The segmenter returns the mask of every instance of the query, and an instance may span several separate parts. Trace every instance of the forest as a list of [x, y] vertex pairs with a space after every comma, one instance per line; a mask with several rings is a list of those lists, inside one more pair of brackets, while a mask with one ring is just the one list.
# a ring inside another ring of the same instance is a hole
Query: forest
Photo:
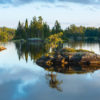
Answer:
[[43, 40], [44, 40], [50, 36], [51, 35], [56, 34], [62, 32], [63, 34], [62, 39], [66, 41], [67, 40], [87, 40], [100, 41], [100, 27], [96, 28], [97, 27], [89, 27], [81, 26], [71, 25], [65, 29], [62, 28], [60, 23], [58, 23], [60, 22], [56, 20], [54, 26], [52, 28], [45, 22], [44, 21], [42, 17], [40, 15], [38, 18], [34, 16], [32, 20], [30, 21], [32, 22], [28, 22], [27, 18], [26, 21], [23, 23], [19, 21], [16, 31], [15, 29], [7, 28], [6, 27], [0, 28], [0, 41], [2, 41], [6, 40], [6, 41], [14, 39], [16, 40], [20, 39], [24, 39], [26, 40], [30, 38], [39, 38]]
[[12, 40], [14, 38], [15, 34], [15, 31], [17, 30], [14, 29], [3, 27], [1, 28], [0, 29], [0, 41], [5, 41]]
[[25, 22], [26, 23], [22, 23], [19, 21], [17, 29], [15, 34], [15, 38], [17, 39], [21, 39], [36, 38], [40, 38], [44, 40], [45, 39], [49, 37], [50, 35], [55, 34], [62, 32], [63, 32], [63, 37], [62, 35], [63, 40], [67, 40], [71, 39], [78, 40], [99, 40], [100, 34], [100, 26], [99, 28], [91, 27], [77, 26], [73, 24], [74, 25], [71, 25], [65, 29], [62, 28], [60, 23], [56, 20], [54, 25], [51, 29], [50, 26], [45, 22], [44, 22], [42, 17], [40, 15], [38, 18], [34, 17], [33, 18], [29, 24], [27, 18]]

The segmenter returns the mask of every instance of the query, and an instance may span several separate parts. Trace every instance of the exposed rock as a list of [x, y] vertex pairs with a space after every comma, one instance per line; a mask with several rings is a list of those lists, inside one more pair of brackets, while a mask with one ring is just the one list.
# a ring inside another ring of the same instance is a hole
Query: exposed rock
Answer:
[[[97, 69], [97, 67], [100, 68], [100, 55], [98, 55], [93, 52], [85, 50], [77, 50], [70, 48], [66, 48], [62, 49], [59, 53], [54, 53], [56, 54], [52, 55], [52, 58], [51, 56], [47, 56], [41, 57], [41, 58], [37, 60], [37, 64], [40, 66], [44, 67], [44, 68], [49, 70], [53, 70], [57, 72], [62, 72], [66, 73], [66, 71], [69, 72], [69, 70], [78, 70], [76, 69], [83, 71], [83, 69], [88, 70], [86, 69], [91, 69], [91, 72], [96, 69]], [[94, 65], [95, 67], [93, 67]]]
[[6, 48], [1, 46], [0, 49], [0, 51], [7, 49]]

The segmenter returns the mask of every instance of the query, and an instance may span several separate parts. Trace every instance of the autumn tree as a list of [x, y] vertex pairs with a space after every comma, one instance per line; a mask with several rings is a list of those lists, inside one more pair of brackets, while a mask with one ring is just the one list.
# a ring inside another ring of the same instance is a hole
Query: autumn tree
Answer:
[[61, 31], [60, 33], [54, 34], [49, 36], [47, 40], [48, 41], [47, 46], [48, 47], [49, 46], [52, 50], [50, 51], [54, 51], [57, 50], [57, 49], [60, 45], [61, 43], [62, 45], [63, 41], [61, 37], [62, 37], [63, 33]]

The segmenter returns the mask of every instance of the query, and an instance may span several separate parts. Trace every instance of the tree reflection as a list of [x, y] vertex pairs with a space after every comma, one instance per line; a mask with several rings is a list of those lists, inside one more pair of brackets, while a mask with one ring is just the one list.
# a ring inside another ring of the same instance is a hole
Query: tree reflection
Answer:
[[35, 63], [36, 61], [36, 60], [40, 58], [42, 56], [46, 54], [47, 51], [48, 53], [48, 49], [46, 47], [45, 49], [45, 44], [43, 43], [31, 43], [27, 42], [25, 43], [19, 42], [21, 43], [15, 43], [16, 45], [17, 53], [20, 61], [20, 59], [25, 59], [27, 63], [28, 61], [28, 57], [30, 57], [32, 61], [33, 60]]
[[[62, 62], [60, 64], [58, 60], [58, 62], [54, 62], [57, 60], [51, 59], [48, 55], [45, 59], [45, 57], [41, 57], [48, 53], [50, 49], [49, 46], [47, 49], [46, 44], [42, 43], [31, 43], [25, 42], [27, 43], [19, 42], [21, 43], [16, 43], [17, 55], [18, 53], [19, 60], [21, 59], [25, 59], [27, 63], [28, 61], [28, 60], [30, 57], [32, 61], [36, 62], [38, 58], [39, 59], [40, 57], [40, 64], [38, 61], [37, 64], [42, 67], [46, 70], [50, 72], [47, 75], [46, 73], [46, 78], [50, 87], [54, 89], [58, 89], [57, 90], [62, 92], [61, 83], [62, 85], [63, 81], [61, 81], [57, 78], [57, 74], [55, 74], [52, 72], [67, 74], [78, 74], [91, 73], [95, 72], [95, 71], [100, 69], [100, 65], [96, 65], [90, 64], [92, 65], [88, 64], [90, 65], [86, 64], [82, 65], [78, 63], [74, 64], [76, 65], [69, 63], [65, 63], [65, 59], [60, 61]], [[76, 61], [80, 61], [81, 60], [80, 56], [79, 59]], [[52, 64], [50, 64], [50, 61], [54, 63]], [[55, 55], [55, 57], [59, 57], [57, 56]]]
[[53, 72], [46, 74], [46, 78], [49, 82], [49, 86], [52, 88], [54, 88], [61, 92], [62, 92], [62, 88], [60, 86], [63, 82], [64, 81], [59, 81], [57, 78], [57, 74], [53, 74]]

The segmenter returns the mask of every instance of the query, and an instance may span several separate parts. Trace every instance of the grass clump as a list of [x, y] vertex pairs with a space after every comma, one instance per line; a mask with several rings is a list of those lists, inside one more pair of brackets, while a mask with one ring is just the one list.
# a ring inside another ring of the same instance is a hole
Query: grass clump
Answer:
[[93, 53], [95, 52], [87, 50], [81, 49], [75, 50], [78, 52], [84, 52]]
[[82, 49], [78, 49], [70, 48], [64, 48], [60, 51], [63, 52], [69, 52], [76, 53], [81, 52], [94, 53], [93, 51], [86, 50]]
[[77, 51], [73, 48], [65, 48], [61, 50], [63, 51], [61, 52], [75, 52]]

